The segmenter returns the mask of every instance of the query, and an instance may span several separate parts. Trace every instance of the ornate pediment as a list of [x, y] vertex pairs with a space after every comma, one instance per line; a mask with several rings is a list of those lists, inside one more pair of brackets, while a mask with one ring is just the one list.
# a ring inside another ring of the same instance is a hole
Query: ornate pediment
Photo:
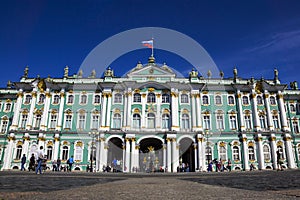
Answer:
[[147, 78], [152, 77], [159, 78], [157, 77], [167, 78], [171, 78], [176, 76], [176, 74], [167, 66], [166, 65], [160, 66], [153, 64], [149, 64], [145, 66], [142, 66], [144, 67], [139, 66], [130, 71], [127, 75], [128, 78]]

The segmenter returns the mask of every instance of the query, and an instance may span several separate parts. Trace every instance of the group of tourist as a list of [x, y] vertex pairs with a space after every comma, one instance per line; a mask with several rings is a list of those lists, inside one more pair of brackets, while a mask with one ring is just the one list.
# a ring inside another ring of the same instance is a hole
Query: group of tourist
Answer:
[[220, 172], [229, 171], [230, 173], [231, 169], [232, 163], [230, 159], [227, 161], [227, 165], [225, 165], [225, 162], [221, 159], [219, 160], [215, 159], [210, 162], [209, 162], [207, 170], [208, 172], [212, 172], [213, 170], [213, 165], [215, 165], [215, 170], [216, 172]]
[[[47, 159], [44, 154], [43, 151], [43, 147], [42, 145], [37, 153], [37, 158], [33, 152], [30, 158], [29, 163], [28, 171], [35, 171], [36, 174], [42, 174], [42, 171], [46, 169], [46, 165]], [[67, 161], [67, 165], [69, 166], [65, 166], [61, 165], [61, 160], [58, 156], [58, 159], [52, 161], [52, 171], [70, 171], [72, 170], [72, 166], [74, 162], [73, 156], [71, 156]], [[26, 161], [27, 159], [25, 154], [24, 153], [21, 159], [21, 171], [25, 171], [25, 167]]]

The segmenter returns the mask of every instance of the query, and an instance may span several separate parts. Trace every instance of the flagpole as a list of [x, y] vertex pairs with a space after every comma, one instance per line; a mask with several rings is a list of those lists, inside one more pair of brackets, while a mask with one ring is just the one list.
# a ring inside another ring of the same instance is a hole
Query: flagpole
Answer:
[[152, 37], [152, 55], [151, 55], [153, 58], [154, 54], [154, 39]]

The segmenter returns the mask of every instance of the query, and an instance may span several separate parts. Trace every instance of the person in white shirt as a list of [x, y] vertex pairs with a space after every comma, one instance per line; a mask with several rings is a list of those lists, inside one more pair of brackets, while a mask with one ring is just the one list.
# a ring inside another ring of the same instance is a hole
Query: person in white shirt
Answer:
[[43, 148], [43, 146], [40, 146], [40, 150], [38, 151], [37, 160], [38, 165], [36, 169], [36, 173], [37, 175], [39, 170], [40, 174], [42, 174], [42, 165], [44, 157]]

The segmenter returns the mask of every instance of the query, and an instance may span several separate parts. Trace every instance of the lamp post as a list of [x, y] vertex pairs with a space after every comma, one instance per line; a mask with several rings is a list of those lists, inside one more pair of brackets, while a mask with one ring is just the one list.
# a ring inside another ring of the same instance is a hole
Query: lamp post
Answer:
[[89, 134], [92, 138], [91, 148], [90, 161], [90, 172], [93, 172], [93, 166], [94, 152], [94, 143], [95, 137], [97, 133], [98, 132], [89, 132]]
[[207, 164], [209, 165], [210, 162], [211, 150], [209, 147], [209, 139], [212, 135], [214, 133], [208, 131], [210, 130], [206, 129], [205, 129], [204, 134], [205, 139], [206, 137], [206, 143], [207, 157]]

